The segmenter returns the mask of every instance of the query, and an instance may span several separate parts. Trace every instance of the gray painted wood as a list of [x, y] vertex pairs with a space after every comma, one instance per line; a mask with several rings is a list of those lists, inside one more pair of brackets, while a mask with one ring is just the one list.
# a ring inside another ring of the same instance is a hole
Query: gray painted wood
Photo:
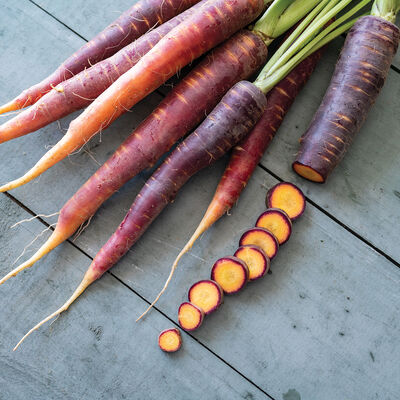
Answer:
[[400, 181], [398, 172], [400, 167], [400, 143], [398, 136], [400, 121], [399, 107], [400, 91], [400, 75], [391, 69], [386, 83], [368, 118], [342, 162], [333, 172], [326, 184], [322, 185], [308, 182], [296, 175], [291, 169], [291, 164], [298, 149], [298, 139], [306, 129], [319, 105], [327, 86], [333, 70], [334, 61], [339, 51], [338, 42], [332, 44], [309, 82], [296, 101], [262, 160], [262, 164], [281, 178], [295, 182], [300, 185], [307, 195], [321, 207], [396, 260], [400, 262], [400, 251], [397, 241], [400, 219]]
[[[399, 316], [398, 301], [399, 270], [316, 209], [309, 207], [303, 219], [296, 224], [294, 237], [281, 251], [273, 265], [273, 273], [236, 296], [227, 299], [222, 309], [207, 320], [196, 336], [201, 341], [277, 399], [304, 398], [334, 399], [341, 398], [389, 399], [396, 398], [400, 388], [396, 376], [396, 361], [400, 355], [397, 341]], [[211, 197], [223, 168], [222, 162], [192, 180], [171, 207], [165, 211], [128, 255], [112, 271], [147, 300], [152, 299], [166, 277], [172, 260], [199, 220]], [[185, 298], [187, 289], [195, 280], [208, 276], [212, 262], [219, 257], [233, 252], [241, 232], [251, 224], [262, 210], [266, 189], [276, 182], [259, 168], [230, 218], [226, 217], [210, 230], [183, 261], [169, 290], [159, 304], [162, 310], [175, 320], [178, 305]], [[40, 180], [11, 193], [37, 213], [55, 212], [97, 167], [83, 152], [74, 156], [42, 176]], [[132, 181], [103, 207], [77, 241], [77, 245], [93, 256], [119, 223], [143, 181], [143, 175]], [[42, 155], [50, 136], [54, 141], [60, 136], [54, 124], [39, 133], [2, 145], [0, 179], [4, 182], [11, 172], [17, 176]], [[135, 123], [159, 100], [156, 95], [117, 122], [103, 136], [103, 145], [96, 147], [97, 140], [91, 142], [93, 156], [102, 162]], [[11, 54], [7, 60], [21, 63], [23, 43], [35, 34], [42, 34], [37, 21], [51, 24], [42, 13], [30, 22], [34, 9], [28, 11], [29, 18], [18, 16], [23, 22], [20, 37], [10, 36], [0, 43], [2, 54]], [[43, 282], [66, 263], [62, 260], [70, 256], [70, 246], [66, 243], [22, 277], [37, 282], [37, 291], [42, 290]], [[48, 68], [49, 58], [63, 56], [64, 44], [48, 33], [39, 54], [34, 53], [28, 62]], [[21, 335], [26, 327], [37, 320], [36, 314], [51, 312], [66, 296], [51, 297], [56, 294], [53, 290], [32, 316], [24, 307], [24, 317], [29, 314], [28, 324], [18, 325]], [[15, 70], [17, 77], [1, 73], [1, 83], [8, 93], [14, 84], [24, 86], [24, 72]], [[72, 283], [69, 276], [53, 280], [65, 283], [70, 293], [89, 262], [85, 257], [86, 266], [72, 259], [79, 272]], [[109, 276], [90, 289], [77, 306], [98, 296]], [[54, 345], [51, 353], [61, 364], [78, 345], [72, 342], [61, 355]], [[22, 238], [3, 247], [13, 261], [19, 253], [16, 243], [27, 243], [29, 238]], [[10, 282], [9, 297], [21, 295], [20, 284]], [[115, 293], [107, 306], [118, 310], [120, 293]], [[114, 315], [103, 308], [98, 313], [92, 305], [87, 307], [91, 314], [105, 314], [105, 318]], [[57, 345], [62, 334], [68, 337], [71, 327], [57, 331], [54, 341]], [[132, 321], [144, 305], [143, 301], [136, 307], [130, 307]], [[159, 315], [154, 312], [144, 322], [152, 325]], [[73, 356], [69, 366], [84, 368]], [[0, 101], [10, 97], [2, 90]], [[17, 324], [24, 322], [16, 315], [13, 320]], [[294, 107], [292, 111], [302, 115], [302, 109]], [[7, 48], [11, 37], [13, 41], [12, 51]], [[21, 157], [21, 146], [29, 150]], [[40, 283], [39, 271], [43, 271], [43, 281]], [[82, 318], [77, 325], [85, 327]], [[146, 390], [146, 382], [138, 390]], [[17, 214], [13, 220], [22, 219]], [[46, 337], [43, 346], [50, 340]]]
[[[13, 354], [12, 348], [25, 332], [58, 305], [62, 304], [78, 285], [89, 258], [69, 244], [60, 251], [56, 251], [36, 268], [29, 270], [2, 286], [0, 292], [0, 301], [2, 305], [0, 328], [0, 399], [145, 399], [225, 399], [229, 398], [262, 399], [268, 397], [189, 336], [183, 332], [183, 346], [177, 354], [167, 354], [158, 349], [157, 340], [160, 331], [174, 325], [157, 311], [152, 317], [140, 324], [135, 324], [135, 315], [147, 304], [108, 273], [100, 282], [88, 290], [71, 309], [53, 323], [36, 332]], [[0, 198], [0, 274], [7, 272], [15, 258], [15, 253], [9, 249], [20, 249], [22, 243], [30, 242], [43, 228], [42, 224], [36, 221], [26, 226], [20, 226], [11, 230], [10, 226], [15, 220], [30, 217], [24, 210], [2, 194]]]

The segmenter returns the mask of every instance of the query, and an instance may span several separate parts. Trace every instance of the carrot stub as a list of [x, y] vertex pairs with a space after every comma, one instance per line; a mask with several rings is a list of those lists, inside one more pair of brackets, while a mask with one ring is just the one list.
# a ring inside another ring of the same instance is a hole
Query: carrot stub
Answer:
[[180, 305], [178, 312], [178, 320], [180, 325], [184, 330], [188, 331], [192, 331], [198, 329], [201, 325], [203, 321], [204, 317], [204, 311], [197, 306], [189, 302], [185, 302]]
[[191, 285], [193, 286], [189, 289], [188, 296], [189, 302], [195, 305], [200, 308], [204, 311], [205, 315], [207, 315], [219, 308], [223, 301], [223, 291], [220, 285], [216, 282], [212, 280], [203, 280]]
[[268, 271], [270, 267], [270, 259], [263, 250], [259, 246], [253, 245], [243, 245], [238, 248], [235, 253], [234, 256], [244, 261], [249, 269], [249, 280], [254, 281], [264, 276]]
[[270, 189], [267, 193], [266, 199], [266, 203], [267, 207], [272, 208], [278, 208], [284, 210], [289, 217], [293, 221], [300, 217], [303, 213], [305, 209], [306, 205], [305, 196], [299, 188], [293, 184], [288, 182], [279, 183]]
[[277, 239], [280, 245], [281, 245], [288, 241], [292, 231], [292, 223], [289, 216], [286, 213], [286, 212], [278, 208], [270, 208], [260, 215], [256, 223], [256, 227], [261, 227], [266, 229], [273, 233]]
[[161, 332], [158, 338], [158, 342], [160, 349], [166, 352], [175, 352], [180, 349], [182, 342], [181, 334], [180, 333], [179, 329], [175, 328], [170, 328], [172, 329], [168, 329]]
[[249, 270], [245, 262], [238, 258], [229, 256], [221, 258], [215, 262], [212, 268], [211, 275], [211, 279], [217, 282], [221, 287], [226, 294], [231, 294], [235, 293], [239, 291], [244, 287], [247, 282], [249, 278]]
[[278, 241], [272, 232], [271, 232], [266, 229], [256, 227], [258, 228], [252, 228], [246, 231], [242, 236], [239, 242], [239, 246], [248, 245], [255, 245], [260, 247], [266, 254], [271, 260], [275, 257], [278, 251], [279, 245]]

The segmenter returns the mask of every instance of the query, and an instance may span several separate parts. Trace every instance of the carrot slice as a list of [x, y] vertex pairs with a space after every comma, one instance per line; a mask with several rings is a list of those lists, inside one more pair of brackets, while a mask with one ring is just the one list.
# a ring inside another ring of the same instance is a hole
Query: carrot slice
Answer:
[[239, 247], [235, 252], [234, 256], [244, 261], [249, 269], [249, 280], [254, 281], [264, 276], [268, 271], [270, 267], [270, 259], [263, 250], [259, 246], [253, 245], [245, 245]]
[[256, 227], [248, 230], [243, 234], [239, 242], [239, 246], [248, 245], [255, 245], [260, 247], [266, 254], [271, 260], [275, 257], [278, 251], [279, 245], [278, 241], [274, 234], [268, 230], [264, 228]]
[[289, 182], [283, 182], [277, 184], [268, 191], [266, 199], [266, 203], [267, 207], [272, 208], [279, 208], [286, 212], [292, 221], [300, 217], [303, 213], [305, 209], [306, 205], [305, 197], [302, 191], [298, 187], [293, 184]]
[[202, 280], [192, 285], [192, 286], [189, 290], [188, 296], [189, 302], [197, 306], [203, 310], [206, 315], [210, 314], [218, 308], [222, 304], [223, 298], [223, 291], [219, 284], [212, 280]]
[[286, 212], [280, 209], [276, 208], [270, 208], [260, 215], [256, 223], [256, 227], [261, 227], [266, 229], [273, 233], [277, 239], [280, 245], [288, 241], [292, 231], [292, 223], [289, 217]]
[[231, 294], [235, 293], [239, 291], [244, 287], [247, 282], [249, 278], [249, 269], [244, 261], [236, 257], [229, 256], [221, 258], [215, 262], [212, 268], [211, 275], [211, 279], [217, 282], [221, 287], [226, 294]]
[[172, 329], [167, 329], [161, 332], [158, 338], [158, 342], [160, 349], [166, 352], [174, 352], [180, 349], [182, 342], [181, 334], [180, 333], [179, 329], [175, 328], [170, 328]]
[[201, 325], [203, 321], [204, 317], [204, 313], [202, 309], [195, 305], [189, 302], [185, 302], [180, 305], [178, 312], [178, 320], [180, 325], [184, 330], [188, 331], [192, 331], [198, 329]]

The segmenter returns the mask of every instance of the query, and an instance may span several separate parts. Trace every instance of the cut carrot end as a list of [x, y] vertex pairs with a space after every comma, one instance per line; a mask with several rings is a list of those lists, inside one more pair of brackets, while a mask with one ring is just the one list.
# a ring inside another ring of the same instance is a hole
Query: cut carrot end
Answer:
[[258, 228], [252, 228], [246, 231], [242, 236], [239, 242], [239, 246], [250, 245], [255, 245], [261, 248], [271, 260], [275, 257], [278, 251], [279, 245], [278, 241], [274, 234], [266, 229], [257, 227]]
[[44, 319], [35, 326], [26, 334], [23, 337], [17, 344], [12, 351], [15, 351], [29, 335], [38, 329], [44, 324], [51, 319], [59, 315], [63, 312], [67, 310], [72, 303], [77, 299], [94, 280], [86, 273], [82, 281], [77, 288], [73, 294], [62, 307]]
[[249, 269], [249, 280], [254, 281], [264, 276], [268, 271], [270, 267], [270, 259], [261, 248], [255, 245], [245, 245], [238, 248], [235, 253], [234, 256], [244, 261]]
[[245, 262], [237, 257], [232, 257], [228, 256], [220, 259], [216, 261], [212, 268], [211, 275], [211, 279], [217, 282], [221, 287], [223, 291], [227, 294], [233, 294], [239, 291], [244, 287], [247, 282], [249, 278], [249, 270]]
[[184, 330], [188, 331], [192, 331], [198, 329], [201, 325], [203, 321], [204, 317], [204, 311], [195, 305], [189, 302], [185, 302], [180, 305], [178, 312], [178, 320], [180, 325]]
[[291, 220], [284, 210], [276, 208], [270, 208], [260, 215], [256, 223], [256, 227], [261, 227], [266, 229], [273, 233], [277, 239], [280, 245], [281, 245], [288, 241], [292, 231], [292, 224]]
[[303, 213], [306, 207], [306, 203], [304, 195], [300, 189], [292, 183], [287, 182], [283, 182], [276, 185], [269, 190], [266, 197], [266, 203], [267, 207], [274, 208], [278, 208], [284, 210], [289, 217], [292, 221], [300, 217]]
[[210, 280], [202, 280], [192, 285], [192, 286], [189, 290], [188, 296], [189, 302], [195, 305], [201, 309], [207, 315], [211, 313], [217, 309], [222, 304], [223, 298], [223, 290], [217, 282]]
[[8, 112], [15, 111], [21, 109], [20, 105], [16, 102], [15, 101], [11, 101], [11, 102], [5, 104], [1, 106], [0, 107], [0, 114], [3, 114]]
[[165, 352], [174, 352], [178, 351], [181, 347], [182, 341], [181, 335], [179, 329], [175, 328], [171, 328], [163, 331], [159, 334], [158, 340], [158, 344], [161, 350]]
[[315, 170], [309, 166], [302, 164], [298, 162], [294, 162], [292, 165], [293, 170], [300, 176], [310, 181], [318, 183], [323, 183], [326, 181], [325, 180], [322, 175]]

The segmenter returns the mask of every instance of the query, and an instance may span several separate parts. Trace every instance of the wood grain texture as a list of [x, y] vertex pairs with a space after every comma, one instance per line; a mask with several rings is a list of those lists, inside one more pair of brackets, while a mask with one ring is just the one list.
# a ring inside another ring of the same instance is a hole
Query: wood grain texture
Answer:
[[[400, 270], [308, 203], [306, 213], [294, 226], [294, 234], [272, 263], [272, 273], [235, 296], [227, 298], [220, 311], [207, 318], [196, 336], [198, 340], [276, 399], [395, 399], [400, 391], [397, 368], [400, 351], [398, 336], [400, 315], [398, 289]], [[139, 325], [132, 323], [147, 304], [108, 274], [90, 288], [71, 310], [52, 325], [43, 328], [26, 342], [19, 353], [13, 354], [8, 351], [31, 325], [52, 311], [72, 292], [90, 261], [66, 243], [21, 275], [0, 288], [0, 300], [4, 306], [0, 318], [0, 364], [0, 383], [7, 398], [76, 398], [133, 398], [137, 394], [154, 398], [262, 398], [263, 394], [185, 334], [183, 351], [170, 358], [154, 346], [150, 336], [170, 326], [155, 310]], [[167, 276], [171, 263], [201, 218], [223, 171], [225, 159], [195, 177], [142, 238], [111, 272], [148, 300], [152, 300]], [[41, 78], [83, 42], [31, 3], [24, 1], [13, 7], [0, 5], [0, 18], [6, 17], [9, 27], [0, 38], [0, 100]], [[159, 303], [160, 309], [176, 322], [178, 305], [186, 298], [187, 290], [195, 280], [209, 277], [210, 268], [217, 258], [233, 253], [242, 232], [253, 224], [263, 209], [266, 191], [277, 181], [259, 167], [229, 218], [224, 216], [184, 258], [168, 291]], [[359, 208], [343, 195], [346, 185], [319, 187], [302, 185], [309, 196], [345, 223], [359, 220], [360, 232], [378, 237], [385, 228], [386, 251], [396, 252], [396, 221], [386, 224], [371, 215], [373, 196], [368, 179], [379, 181], [386, 175], [396, 184], [396, 144], [389, 140], [381, 153], [377, 138], [374, 144], [375, 158], [373, 166], [357, 164], [356, 169], [367, 168], [364, 181], [354, 186], [354, 196], [368, 196], [368, 202]], [[294, 174], [286, 170], [297, 139], [316, 108], [328, 83], [337, 49], [330, 47], [318, 70], [293, 107], [263, 162], [280, 176], [294, 180]], [[13, 191], [13, 195], [36, 213], [56, 212], [98, 166], [86, 153], [80, 152], [49, 171], [37, 181]], [[75, 244], [92, 257], [119, 224], [143, 183], [148, 171], [130, 182], [101, 208]], [[56, 142], [61, 135], [55, 123], [39, 132], [0, 146], [0, 182], [19, 175], [44, 153], [46, 145]], [[6, 273], [20, 252], [21, 244], [27, 244], [43, 227], [36, 221], [9, 233], [8, 226], [27, 215], [2, 195], [1, 204], [0, 272]], [[103, 134], [101, 146], [98, 139], [89, 143], [92, 156], [100, 162], [104, 161], [137, 123], [156, 105], [160, 98], [155, 94], [118, 120]], [[392, 123], [398, 75], [393, 72], [380, 97], [384, 103], [375, 121], [368, 120], [365, 127], [376, 123], [377, 131], [394, 136], [396, 131], [386, 132]], [[379, 218], [396, 218], [396, 203], [379, 196], [382, 205]], [[17, 391], [13, 379], [27, 387]], [[66, 128], [69, 118], [61, 122]]]

